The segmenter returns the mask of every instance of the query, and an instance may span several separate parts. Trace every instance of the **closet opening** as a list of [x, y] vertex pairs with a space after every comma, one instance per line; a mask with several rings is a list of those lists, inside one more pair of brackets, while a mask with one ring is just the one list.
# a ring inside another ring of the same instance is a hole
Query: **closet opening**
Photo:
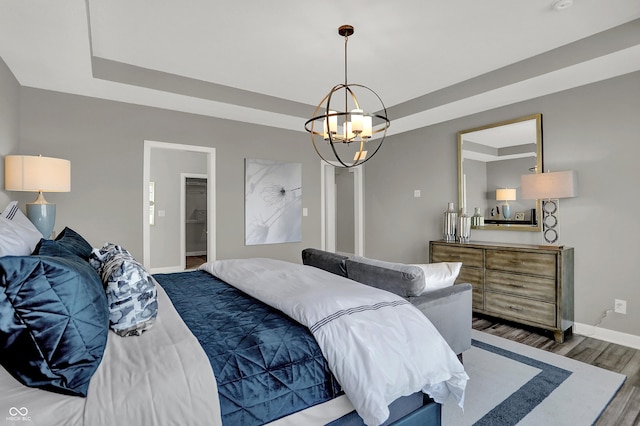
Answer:
[[185, 270], [195, 269], [199, 266], [207, 261], [207, 186], [208, 183], [206, 175], [197, 175], [183, 174], [184, 204], [183, 208], [185, 220], [184, 226], [185, 228], [184, 236], [185, 240]]

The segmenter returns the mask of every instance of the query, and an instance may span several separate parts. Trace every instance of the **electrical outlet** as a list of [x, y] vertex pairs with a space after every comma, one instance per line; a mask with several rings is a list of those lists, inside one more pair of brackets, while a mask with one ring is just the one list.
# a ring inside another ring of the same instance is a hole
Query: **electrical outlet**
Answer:
[[622, 314], [626, 314], [626, 301], [624, 300], [615, 299], [614, 302], [614, 312]]

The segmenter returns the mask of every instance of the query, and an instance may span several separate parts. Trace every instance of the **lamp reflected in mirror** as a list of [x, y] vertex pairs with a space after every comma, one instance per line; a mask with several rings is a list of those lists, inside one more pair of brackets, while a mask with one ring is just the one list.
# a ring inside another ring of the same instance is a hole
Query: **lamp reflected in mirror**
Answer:
[[505, 202], [501, 207], [502, 215], [505, 220], [509, 220], [511, 217], [511, 209], [507, 201], [512, 201], [516, 200], [516, 189], [510, 189], [504, 188], [506, 189], [500, 189], [496, 190], [496, 200]]

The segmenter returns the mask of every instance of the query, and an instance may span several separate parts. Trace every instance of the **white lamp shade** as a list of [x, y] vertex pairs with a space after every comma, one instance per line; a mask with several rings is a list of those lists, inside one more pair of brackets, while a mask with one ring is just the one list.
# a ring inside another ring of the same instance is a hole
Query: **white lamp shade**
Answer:
[[372, 117], [368, 116], [364, 116], [363, 119], [363, 130], [361, 134], [362, 139], [367, 139], [372, 137]]
[[540, 173], [521, 176], [522, 199], [550, 199], [571, 198], [577, 196], [577, 173], [574, 171], [563, 171], [557, 172]]
[[5, 157], [5, 190], [13, 191], [48, 192], [70, 192], [70, 161], [51, 157], [33, 156], [9, 155]]
[[352, 131], [355, 133], [359, 133], [363, 131], [363, 110], [359, 109], [355, 109], [351, 111], [351, 113]]
[[499, 200], [509, 201], [516, 200], [516, 189], [508, 189], [504, 188], [506, 189], [497, 189], [496, 192], [496, 200], [501, 201]]

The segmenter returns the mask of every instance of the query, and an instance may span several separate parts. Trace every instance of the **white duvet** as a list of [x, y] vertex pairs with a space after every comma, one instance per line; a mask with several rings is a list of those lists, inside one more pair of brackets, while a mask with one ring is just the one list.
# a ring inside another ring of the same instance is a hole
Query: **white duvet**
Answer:
[[314, 267], [270, 259], [225, 259], [205, 264], [201, 268], [257, 299], [285, 313], [311, 330], [329, 364], [330, 368], [356, 410], [367, 425], [379, 425], [389, 417], [388, 405], [397, 398], [422, 390], [441, 404], [451, 395], [463, 406], [465, 388], [468, 377], [456, 356], [428, 319], [416, 308], [404, 299], [389, 292], [357, 283]]

